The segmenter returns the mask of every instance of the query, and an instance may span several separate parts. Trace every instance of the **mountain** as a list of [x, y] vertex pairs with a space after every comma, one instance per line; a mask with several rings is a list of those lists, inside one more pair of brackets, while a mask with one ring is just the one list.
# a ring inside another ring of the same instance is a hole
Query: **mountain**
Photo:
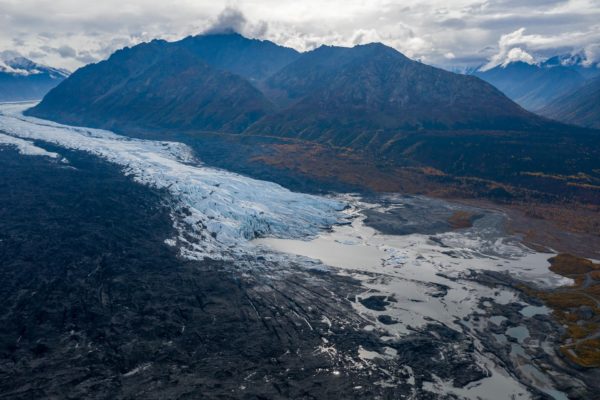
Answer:
[[594, 61], [588, 60], [586, 56], [581, 54], [570, 54], [566, 55], [553, 56], [540, 64], [542, 68], [550, 68], [559, 66], [567, 68], [577, 72], [586, 79], [591, 79], [600, 76], [600, 64]]
[[551, 60], [549, 64], [543, 65], [530, 64], [520, 61], [498, 66], [485, 71], [478, 70], [474, 75], [492, 84], [517, 103], [526, 109], [532, 111], [536, 111], [542, 108], [553, 100], [565, 94], [582, 85], [586, 79], [575, 69], [558, 63], [552, 64], [557, 60]]
[[173, 45], [184, 47], [201, 58], [208, 64], [216, 68], [228, 71], [241, 76], [254, 83], [260, 82], [297, 58], [300, 54], [295, 50], [277, 45], [269, 41], [246, 38], [236, 33], [229, 33], [225, 34], [218, 34], [190, 36]]
[[33, 115], [68, 123], [120, 130], [132, 128], [161, 129], [168, 128], [239, 132], [269, 112], [272, 106], [268, 99], [246, 80], [239, 76], [213, 67], [184, 46], [156, 40], [152, 42], [117, 51], [108, 60], [81, 68], [68, 79], [49, 93], [40, 104], [29, 111]]
[[379, 44], [369, 44], [349, 48], [324, 46], [304, 54], [266, 81], [266, 92], [281, 110], [265, 117], [249, 128], [247, 132], [325, 140], [344, 145], [380, 134], [427, 129], [524, 129], [538, 126], [542, 121], [514, 103], [492, 86], [475, 77], [456, 74], [439, 69], [411, 60], [392, 48]]
[[596, 78], [589, 81], [583, 86], [553, 101], [547, 106], [540, 110], [541, 115], [567, 123], [590, 128], [600, 129], [600, 78]]
[[324, 46], [300, 55], [294, 51], [269, 42], [247, 39], [237, 34], [220, 34], [189, 37], [178, 42], [155, 41], [118, 51], [107, 60], [81, 69], [47, 95], [41, 103], [29, 112], [33, 115], [69, 123], [121, 130], [133, 128], [201, 130], [256, 133], [332, 140], [336, 143], [348, 143], [361, 136], [405, 130], [434, 129], [530, 129], [544, 124], [540, 119], [519, 107], [492, 86], [472, 76], [455, 74], [411, 60], [395, 50], [378, 43], [349, 48]]
[[[238, 165], [248, 174], [261, 173], [276, 177], [278, 168], [301, 171], [297, 181], [305, 182], [328, 169], [328, 178], [336, 182], [365, 173], [368, 168], [382, 168], [378, 188], [389, 187], [382, 183], [398, 178], [397, 168], [408, 168], [408, 175], [423, 170], [441, 180], [465, 177], [472, 192], [496, 198], [497, 183], [522, 187], [538, 196], [578, 196], [589, 200], [597, 198], [594, 181], [585, 185], [560, 178], [590, 174], [599, 169], [600, 151], [596, 131], [564, 125], [526, 111], [493, 86], [477, 77], [452, 73], [411, 60], [392, 48], [376, 43], [349, 48], [325, 46], [295, 56], [286, 49], [274, 51], [271, 43], [251, 40], [237, 35], [204, 35], [171, 43], [159, 40], [117, 51], [108, 60], [79, 69], [26, 114], [73, 125], [106, 128], [128, 135], [162, 140], [166, 137], [187, 143], [204, 159], [223, 166]], [[273, 58], [281, 68], [267, 67], [274, 52], [282, 56]], [[235, 56], [248, 57], [249, 48], [255, 56], [240, 64]], [[342, 166], [329, 170], [331, 164], [340, 161]], [[232, 48], [218, 46], [223, 42], [232, 43]], [[216, 135], [211, 133], [234, 133], [238, 135]], [[479, 179], [493, 183], [481, 186]], [[499, 197], [510, 198], [504, 190]]]
[[36, 63], [26, 58], [18, 56], [12, 56], [5, 59], [0, 58], [0, 101], [14, 101], [35, 100], [40, 99], [49, 91], [69, 76], [69, 72], [65, 70], [53, 68]]

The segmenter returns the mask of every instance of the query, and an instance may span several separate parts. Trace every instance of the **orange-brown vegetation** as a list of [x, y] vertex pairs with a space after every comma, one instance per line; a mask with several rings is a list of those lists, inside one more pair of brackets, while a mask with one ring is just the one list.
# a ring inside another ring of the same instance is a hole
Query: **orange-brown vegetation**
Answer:
[[475, 214], [470, 212], [460, 210], [462, 211], [457, 211], [452, 214], [448, 219], [450, 226], [454, 229], [463, 229], [472, 227]]
[[[410, 194], [420, 194], [441, 198], [472, 202], [472, 204], [517, 211], [522, 215], [518, 218], [550, 222], [539, 228], [523, 226], [515, 230], [525, 236], [531, 244], [538, 244], [585, 256], [597, 256], [589, 252], [582, 254], [578, 246], [561, 246], [559, 242], [574, 240], [563, 236], [559, 240], [547, 234], [547, 231], [559, 230], [594, 236], [600, 241], [600, 206], [592, 202], [584, 202], [571, 199], [546, 199], [534, 191], [472, 176], [453, 176], [431, 166], [399, 165], [369, 156], [364, 153], [348, 148], [339, 148], [312, 142], [298, 141], [265, 145], [262, 151], [250, 161], [271, 166], [275, 168], [301, 174], [327, 182], [343, 183], [365, 190], [380, 192], [400, 192]], [[543, 179], [552, 181], [556, 179], [569, 182], [584, 182], [593, 178], [585, 174], [555, 177], [537, 173], [524, 173]]]
[[554, 315], [561, 324], [566, 327], [566, 332], [563, 338], [563, 344], [560, 349], [561, 353], [571, 361], [583, 367], [594, 368], [600, 367], [600, 282], [595, 279], [600, 271], [600, 264], [595, 264], [589, 260], [566, 254], [561, 254], [550, 259], [551, 271], [574, 280], [575, 284], [571, 286], [563, 287], [553, 290], [528, 290], [529, 294], [539, 297], [553, 310]]
[[600, 264], [596, 264], [589, 260], [580, 258], [569, 254], [561, 254], [550, 259], [549, 261], [551, 265], [550, 270], [560, 275], [575, 279], [594, 271], [600, 271]]
[[561, 228], [571, 232], [586, 233], [600, 237], [600, 206], [591, 204], [571, 203], [564, 203], [552, 204], [537, 202], [526, 203], [522, 202], [521, 204], [517, 203], [512, 206], [520, 210], [527, 216], [532, 218], [546, 220], [554, 222]]

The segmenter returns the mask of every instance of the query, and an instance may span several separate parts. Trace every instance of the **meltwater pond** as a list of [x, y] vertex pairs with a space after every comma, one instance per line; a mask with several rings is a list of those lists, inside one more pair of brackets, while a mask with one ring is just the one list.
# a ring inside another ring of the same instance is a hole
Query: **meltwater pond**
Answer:
[[[280, 239], [267, 237], [254, 240], [254, 244], [282, 252], [294, 254], [318, 260], [328, 265], [342, 269], [387, 273], [414, 278], [412, 267], [416, 267], [423, 278], [428, 278], [428, 272], [458, 273], [473, 270], [505, 271], [518, 278], [532, 282], [542, 287], [555, 287], [571, 283], [570, 279], [551, 273], [547, 260], [556, 254], [537, 252], [522, 245], [518, 239], [505, 233], [503, 215], [495, 212], [479, 210], [481, 217], [474, 222], [471, 228], [456, 230], [448, 229], [435, 233], [426, 233], [431, 227], [431, 221], [427, 221], [420, 230], [416, 225], [424, 209], [443, 206], [443, 202], [422, 197], [408, 196], [385, 196], [386, 204], [395, 201], [397, 207], [402, 207], [405, 202], [422, 203], [411, 221], [406, 220], [407, 214], [403, 214], [402, 219], [415, 233], [395, 235], [381, 233], [366, 222], [366, 214], [373, 210], [386, 210], [378, 204], [364, 202], [356, 196], [341, 196], [340, 200], [353, 205], [346, 212], [352, 223], [335, 226], [329, 231], [308, 239]], [[437, 213], [441, 219], [445, 214]]]
[[[352, 220], [350, 224], [333, 226], [332, 230], [309, 240], [266, 238], [251, 241], [256, 245], [267, 249], [314, 259], [362, 281], [365, 288], [364, 300], [374, 293], [387, 295], [385, 313], [368, 307], [369, 301], [356, 302], [356, 309], [365, 316], [374, 316], [378, 326], [395, 336], [409, 333], [413, 329], [435, 321], [459, 330], [461, 320], [479, 309], [482, 299], [488, 298], [501, 305], [518, 301], [515, 292], [507, 289], [493, 289], [471, 280], [461, 279], [463, 275], [475, 271], [489, 271], [508, 272], [513, 277], [534, 283], [542, 287], [554, 287], [571, 283], [571, 280], [555, 274], [548, 269], [548, 258], [555, 255], [551, 253], [539, 253], [521, 245], [517, 239], [506, 234], [503, 229], [503, 215], [488, 211], [468, 229], [447, 231], [434, 234], [415, 233], [404, 235], [386, 235], [365, 224], [365, 210], [380, 208], [380, 204], [366, 203], [357, 198], [344, 196], [343, 200], [354, 206], [346, 211]], [[395, 200], [400, 207], [406, 201], [428, 203], [430, 199], [398, 196]], [[382, 315], [388, 315], [398, 323], [391, 324], [381, 323], [376, 319]]]

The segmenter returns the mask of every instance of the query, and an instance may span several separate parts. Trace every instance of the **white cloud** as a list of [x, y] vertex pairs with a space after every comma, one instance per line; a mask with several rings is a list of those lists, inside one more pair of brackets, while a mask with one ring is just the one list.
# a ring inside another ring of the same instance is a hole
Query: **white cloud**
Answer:
[[73, 69], [85, 63], [105, 58], [116, 49], [156, 38], [173, 40], [210, 30], [235, 29], [246, 35], [266, 39], [301, 50], [311, 49], [321, 44], [344, 45], [381, 41], [412, 57], [436, 64], [464, 63], [481, 64], [493, 57], [503, 60], [513, 48], [519, 48], [534, 57], [554, 51], [585, 49], [591, 54], [597, 54], [592, 45], [599, 42], [600, 1], [594, 0], [445, 0], [302, 0], [216, 0], [211, 2], [194, 0], [102, 0], [34, 0], [20, 1], [0, 0], [0, 48], [39, 56], [36, 60], [48, 64]]
[[502, 35], [498, 43], [498, 52], [491, 57], [489, 61], [482, 69], [483, 71], [508, 62], [518, 60], [533, 63], [536, 59], [530, 54], [534, 52], [553, 55], [560, 51], [565, 52], [575, 52], [582, 51], [587, 57], [587, 63], [600, 61], [599, 59], [600, 53], [598, 45], [600, 42], [600, 25], [590, 27], [587, 31], [564, 32], [552, 35], [526, 34], [526, 28], [520, 28], [508, 34]]
[[511, 49], [508, 53], [506, 59], [502, 65], [506, 65], [511, 62], [515, 62], [520, 61], [529, 64], [534, 64], [535, 62], [534, 57], [521, 48], [516, 47]]
[[584, 54], [586, 58], [585, 63], [586, 64], [591, 64], [595, 62], [600, 64], [600, 43], [595, 43], [588, 46], [584, 49]]
[[444, 54], [444, 57], [449, 60], [455, 59], [456, 57], [456, 55], [452, 52], [448, 52]]

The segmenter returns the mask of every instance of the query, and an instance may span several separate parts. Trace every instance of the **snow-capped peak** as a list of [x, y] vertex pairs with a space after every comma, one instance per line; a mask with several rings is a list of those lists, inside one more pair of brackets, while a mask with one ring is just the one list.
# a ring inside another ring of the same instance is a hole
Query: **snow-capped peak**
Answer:
[[559, 66], [570, 67], [581, 67], [586, 68], [593, 67], [597, 67], [598, 63], [591, 59], [583, 52], [578, 52], [578, 53], [559, 55], [551, 57], [544, 61], [542, 65], [545, 67], [555, 67]]
[[59, 78], [65, 78], [69, 76], [69, 71], [62, 69], [54, 68], [37, 63], [29, 59], [12, 52], [2, 52], [0, 55], [0, 72], [9, 73], [7, 74], [25, 76], [41, 74], [45, 73], [56, 79]]
[[534, 57], [526, 51], [518, 47], [515, 47], [510, 50], [507, 55], [504, 61], [501, 65], [505, 67], [512, 63], [520, 62], [532, 65], [536, 63]]

